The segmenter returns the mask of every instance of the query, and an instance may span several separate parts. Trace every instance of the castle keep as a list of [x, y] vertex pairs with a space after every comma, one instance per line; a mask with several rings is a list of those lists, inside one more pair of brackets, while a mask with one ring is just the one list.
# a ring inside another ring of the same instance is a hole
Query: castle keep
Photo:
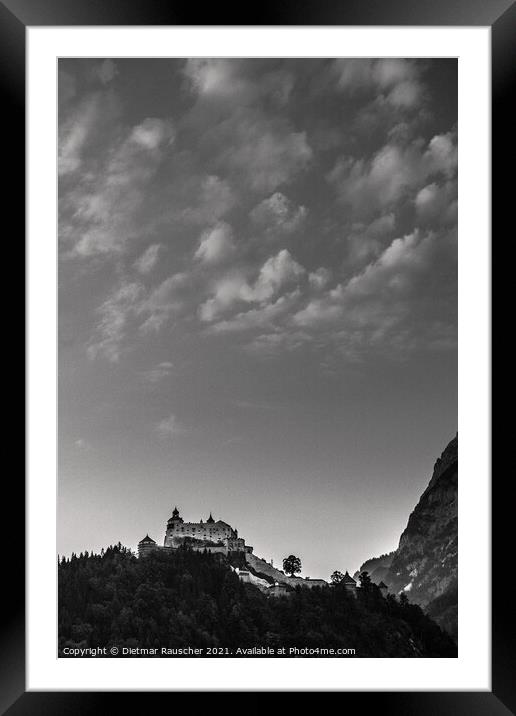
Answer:
[[150, 551], [161, 549], [176, 549], [182, 545], [186, 545], [195, 550], [221, 553], [226, 555], [231, 552], [252, 553], [253, 548], [245, 544], [245, 539], [238, 537], [238, 531], [222, 520], [215, 521], [211, 514], [206, 521], [194, 522], [184, 522], [176, 506], [167, 522], [164, 544], [160, 546], [148, 535], [138, 543], [138, 554], [142, 555]]

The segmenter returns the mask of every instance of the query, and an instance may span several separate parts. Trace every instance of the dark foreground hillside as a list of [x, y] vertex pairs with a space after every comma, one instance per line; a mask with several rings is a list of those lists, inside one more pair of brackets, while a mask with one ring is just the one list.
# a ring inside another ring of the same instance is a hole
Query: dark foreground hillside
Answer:
[[282, 647], [354, 649], [357, 657], [456, 657], [456, 648], [450, 638], [416, 606], [392, 596], [384, 599], [373, 584], [364, 588], [356, 599], [340, 587], [306, 589], [298, 588], [286, 597], [270, 597], [251, 585], [241, 583], [224, 558], [183, 549], [172, 552], [157, 552], [139, 559], [121, 545], [107, 549], [102, 555], [82, 555], [59, 563], [59, 646], [62, 657], [64, 648], [108, 647], [117, 646], [122, 657], [124, 647], [134, 648], [221, 647], [228, 650], [221, 655], [234, 656], [237, 648], [272, 647], [274, 655]]

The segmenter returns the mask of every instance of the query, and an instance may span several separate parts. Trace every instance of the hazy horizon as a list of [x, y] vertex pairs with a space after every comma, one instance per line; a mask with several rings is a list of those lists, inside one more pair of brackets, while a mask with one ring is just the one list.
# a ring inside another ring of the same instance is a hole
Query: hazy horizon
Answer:
[[301, 557], [304, 575], [327, 578], [336, 569], [354, 571], [364, 560], [394, 549], [442, 451], [457, 430], [457, 60], [350, 60], [68, 59], [59, 61], [59, 414], [58, 553], [98, 550], [119, 541], [134, 549], [146, 533], [162, 544], [167, 520], [176, 504], [186, 522], [214, 516], [235, 526], [257, 554], [279, 566], [291, 552]]

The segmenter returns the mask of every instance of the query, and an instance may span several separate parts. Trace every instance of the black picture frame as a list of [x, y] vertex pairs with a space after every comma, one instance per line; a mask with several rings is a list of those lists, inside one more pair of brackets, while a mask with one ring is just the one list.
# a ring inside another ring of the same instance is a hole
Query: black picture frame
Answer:
[[[305, 0], [266, 0], [248, 7], [212, 4], [202, 8], [182, 0], [173, 3], [156, 0], [2, 0], [0, 4], [0, 77], [4, 147], [8, 154], [4, 170], [9, 177], [6, 206], [11, 215], [16, 217], [16, 234], [22, 234], [25, 211], [25, 31], [28, 26], [117, 25], [291, 25], [490, 26], [492, 33], [492, 144], [493, 213], [492, 235], [501, 238], [502, 228], [511, 227], [509, 215], [513, 202], [511, 181], [504, 178], [512, 176], [514, 120], [511, 102], [516, 54], [516, 4], [511, 0]], [[503, 459], [503, 447], [511, 444], [507, 422], [492, 438], [493, 474], [492, 562], [493, 566], [492, 627], [492, 692], [346, 692], [345, 709], [363, 708], [365, 698], [367, 707], [401, 715], [516, 714], [516, 668], [513, 637], [514, 591], [507, 588], [505, 573], [510, 560], [512, 502], [509, 497], [511, 481], [498, 467]], [[4, 496], [4, 504], [13, 520], [12, 528], [4, 526], [3, 580], [5, 603], [0, 622], [0, 713], [12, 716], [48, 714], [101, 714], [120, 710], [121, 700], [131, 698], [132, 708], [149, 709], [149, 693], [75, 692], [25, 692], [25, 578], [24, 559], [25, 487], [21, 469], [16, 466], [5, 479], [10, 489], [9, 497]], [[20, 235], [15, 243], [10, 237], [8, 249], [13, 261], [24, 261], [24, 238]], [[21, 324], [9, 313], [11, 335], [17, 338], [12, 345], [24, 345]], [[493, 277], [499, 277], [500, 253], [493, 252]], [[267, 693], [260, 693], [258, 703], [266, 704]], [[168, 695], [153, 693], [153, 700]], [[210, 699], [217, 698], [224, 694], [211, 694]]]

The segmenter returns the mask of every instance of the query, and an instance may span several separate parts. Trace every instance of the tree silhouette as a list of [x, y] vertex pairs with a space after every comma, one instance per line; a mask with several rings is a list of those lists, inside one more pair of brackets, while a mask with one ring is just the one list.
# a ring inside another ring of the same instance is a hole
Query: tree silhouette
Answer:
[[335, 584], [340, 584], [344, 578], [344, 574], [337, 570], [331, 574], [330, 578], [332, 583]]
[[359, 576], [360, 582], [360, 587], [365, 591], [369, 591], [371, 587], [372, 582], [368, 572], [367, 571], [363, 571]]
[[299, 557], [292, 555], [290, 555], [283, 560], [283, 569], [289, 576], [293, 577], [295, 573], [301, 572], [301, 561]]
[[358, 657], [439, 657], [456, 656], [456, 645], [416, 604], [404, 603], [406, 597], [375, 598], [375, 586], [360, 599], [347, 599], [345, 590], [324, 587], [304, 588], [300, 585], [289, 592], [289, 597], [278, 599], [250, 584], [241, 582], [224, 556], [200, 552], [185, 548], [152, 552], [139, 559], [129, 549], [119, 544], [105, 548], [104, 554], [87, 553], [59, 560], [59, 610], [58, 631], [61, 656], [65, 647], [116, 646], [121, 647], [221, 647], [283, 646], [342, 647], [356, 646]]
[[402, 591], [399, 595], [399, 602], [402, 607], [407, 607], [409, 603], [409, 600], [407, 595], [405, 591]]

